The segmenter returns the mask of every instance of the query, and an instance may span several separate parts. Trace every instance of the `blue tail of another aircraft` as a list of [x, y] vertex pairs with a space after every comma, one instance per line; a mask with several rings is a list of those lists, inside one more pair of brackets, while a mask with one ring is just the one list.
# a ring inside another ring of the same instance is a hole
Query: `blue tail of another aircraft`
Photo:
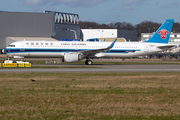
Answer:
[[164, 43], [168, 44], [172, 28], [174, 21], [174, 19], [167, 19], [160, 27], [156, 32], [156, 33], [148, 40], [144, 42], [155, 43]]

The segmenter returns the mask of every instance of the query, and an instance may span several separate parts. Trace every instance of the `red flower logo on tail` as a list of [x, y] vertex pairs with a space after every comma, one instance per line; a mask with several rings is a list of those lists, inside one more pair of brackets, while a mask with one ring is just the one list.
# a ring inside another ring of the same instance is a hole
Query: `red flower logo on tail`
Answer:
[[162, 30], [157, 33], [160, 34], [161, 34], [161, 38], [164, 39], [166, 39], [167, 35], [168, 33], [169, 35], [169, 31], [165, 30], [167, 29], [162, 29]]

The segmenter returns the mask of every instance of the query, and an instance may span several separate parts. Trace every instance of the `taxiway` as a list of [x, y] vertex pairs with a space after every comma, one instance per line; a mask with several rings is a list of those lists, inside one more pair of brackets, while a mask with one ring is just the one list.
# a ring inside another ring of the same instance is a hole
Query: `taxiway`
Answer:
[[[176, 64], [172, 65], [172, 64], [170, 65], [96, 65], [88, 66], [91, 68], [22, 68], [4, 69], [0, 69], [0, 73], [18, 73], [33, 72], [31, 73], [38, 72], [61, 72], [59, 73], [66, 72], [180, 72], [180, 65]], [[59, 65], [62, 66], [73, 66], [75, 67], [80, 66], [84, 67], [83, 66], [89, 67], [85, 65]]]

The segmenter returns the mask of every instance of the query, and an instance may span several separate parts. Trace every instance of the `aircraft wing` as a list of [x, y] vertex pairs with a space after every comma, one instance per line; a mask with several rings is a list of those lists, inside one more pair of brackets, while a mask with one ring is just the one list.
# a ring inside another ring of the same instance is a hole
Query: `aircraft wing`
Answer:
[[85, 55], [86, 56], [90, 55], [91, 53], [91, 55], [94, 54], [107, 51], [108, 50], [112, 48], [113, 48], [114, 45], [117, 40], [117, 37], [112, 43], [111, 45], [106, 48], [96, 49], [90, 50], [86, 50], [79, 52]]
[[163, 49], [168, 49], [173, 47], [177, 47], [177, 45], [173, 44], [164, 44], [166, 45], [157, 46], [158, 48]]

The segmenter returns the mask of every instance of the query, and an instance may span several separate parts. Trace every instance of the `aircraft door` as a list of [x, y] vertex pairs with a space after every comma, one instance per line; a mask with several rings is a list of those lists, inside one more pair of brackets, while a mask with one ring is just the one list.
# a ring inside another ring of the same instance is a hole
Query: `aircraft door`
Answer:
[[22, 43], [21, 41], [20, 47], [20, 51], [25, 51], [25, 47], [24, 49], [25, 46], [24, 43], [25, 45], [24, 40]]
[[144, 44], [144, 52], [149, 52], [149, 49], [148, 44]]

